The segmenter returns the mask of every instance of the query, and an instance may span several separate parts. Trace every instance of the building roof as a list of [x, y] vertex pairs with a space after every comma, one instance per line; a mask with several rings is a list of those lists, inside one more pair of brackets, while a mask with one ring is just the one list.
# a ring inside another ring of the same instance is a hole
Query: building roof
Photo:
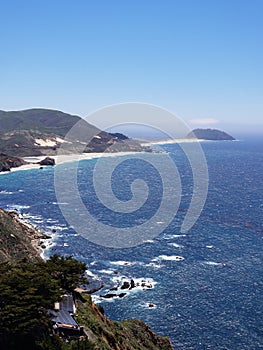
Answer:
[[68, 327], [72, 326], [76, 327], [80, 326], [78, 324], [71, 315], [67, 311], [63, 310], [60, 310], [55, 313], [53, 318], [52, 319], [57, 325], [61, 324], [63, 326]]
[[62, 310], [66, 311], [70, 313], [74, 313], [75, 312], [74, 307], [74, 300], [72, 295], [65, 295], [62, 297], [62, 301], [60, 301], [59, 305], [59, 309]]

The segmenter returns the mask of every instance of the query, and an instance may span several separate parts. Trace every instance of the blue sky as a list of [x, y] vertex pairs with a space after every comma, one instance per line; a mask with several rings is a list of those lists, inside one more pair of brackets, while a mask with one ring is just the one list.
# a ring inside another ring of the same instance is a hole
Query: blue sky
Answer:
[[[152, 0], [129, 1], [119, 0], [105, 1], [78, 0], [74, 1], [58, 0], [10, 0], [0, 2], [0, 41], [1, 45], [0, 66], [0, 110], [13, 110], [37, 107], [57, 109], [84, 117], [94, 110], [111, 104], [129, 102], [142, 102], [155, 104], [172, 111], [192, 126], [213, 127], [220, 127], [228, 131], [263, 131], [263, 0], [206, 0]], [[98, 120], [90, 121], [103, 127]]]

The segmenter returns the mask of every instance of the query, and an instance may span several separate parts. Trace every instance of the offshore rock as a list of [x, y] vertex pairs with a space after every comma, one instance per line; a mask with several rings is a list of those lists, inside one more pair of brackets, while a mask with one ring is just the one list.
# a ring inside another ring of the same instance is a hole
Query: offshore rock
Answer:
[[47, 157], [46, 158], [42, 160], [39, 162], [37, 163], [40, 164], [42, 167], [42, 165], [49, 166], [54, 166], [55, 164], [55, 160], [53, 158]]

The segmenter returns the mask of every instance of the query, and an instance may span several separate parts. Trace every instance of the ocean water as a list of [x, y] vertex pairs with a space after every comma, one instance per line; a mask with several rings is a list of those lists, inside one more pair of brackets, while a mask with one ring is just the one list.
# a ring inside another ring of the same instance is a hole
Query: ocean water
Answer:
[[[263, 219], [263, 143], [259, 139], [234, 142], [201, 142], [207, 161], [209, 173], [209, 187], [207, 199], [203, 211], [194, 226], [186, 234], [182, 234], [180, 229], [192, 196], [193, 182], [188, 159], [177, 144], [164, 145], [163, 149], [173, 158], [179, 171], [182, 184], [182, 194], [180, 206], [176, 216], [169, 226], [159, 235], [139, 246], [123, 249], [107, 248], [88, 241], [76, 232], [63, 217], [60, 206], [71, 206], [71, 202], [58, 203], [54, 189], [54, 168], [48, 168], [15, 172], [0, 176], [0, 207], [7, 209], [16, 209], [28, 220], [53, 237], [47, 244], [46, 256], [56, 253], [74, 256], [78, 259], [87, 263], [89, 277], [95, 287], [103, 282], [104, 287], [93, 296], [95, 302], [101, 304], [110, 318], [117, 320], [132, 318], [140, 318], [147, 323], [159, 334], [169, 336], [175, 349], [205, 349], [244, 350], [263, 349]], [[117, 227], [130, 227], [145, 222], [154, 214], [161, 202], [162, 190], [160, 177], [152, 167], [147, 165], [141, 160], [132, 162], [128, 160], [113, 173], [112, 189], [114, 193], [120, 200], [125, 201], [131, 198], [131, 182], [140, 177], [148, 184], [149, 195], [144, 208], [128, 215], [113, 213], [101, 205], [93, 188], [92, 175], [96, 159], [79, 162], [78, 175], [79, 190], [83, 201], [90, 212], [102, 222]], [[133, 279], [137, 287], [131, 290], [110, 291], [111, 287], [121, 286], [123, 282]], [[118, 293], [121, 291], [127, 293], [123, 298], [106, 298], [100, 297], [108, 293]], [[66, 172], [71, 164], [63, 164]]]

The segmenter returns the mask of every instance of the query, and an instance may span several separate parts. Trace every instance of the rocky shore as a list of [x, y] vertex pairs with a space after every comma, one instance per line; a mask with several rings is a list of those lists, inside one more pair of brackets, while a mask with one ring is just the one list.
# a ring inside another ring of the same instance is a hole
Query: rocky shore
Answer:
[[32, 225], [24, 220], [18, 212], [14, 211], [5, 211], [2, 209], [0, 209], [0, 262], [10, 261], [15, 262], [21, 261], [24, 258], [33, 260], [40, 258], [43, 252], [43, 241], [51, 238], [44, 233], [40, 232]]

